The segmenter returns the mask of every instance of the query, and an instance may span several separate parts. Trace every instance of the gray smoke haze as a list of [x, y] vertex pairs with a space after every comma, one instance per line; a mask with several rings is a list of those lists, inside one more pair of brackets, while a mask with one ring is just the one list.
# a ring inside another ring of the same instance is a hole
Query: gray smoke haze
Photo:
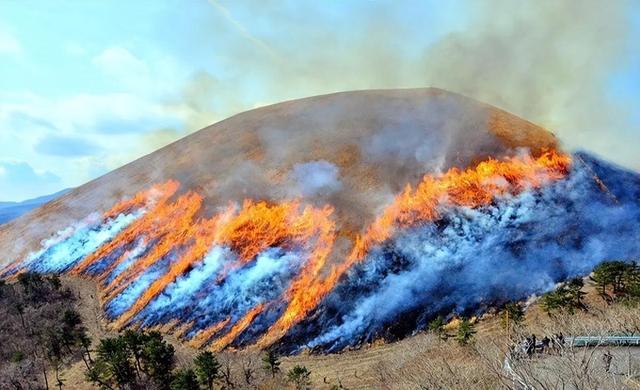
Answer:
[[320, 160], [295, 165], [291, 173], [296, 192], [305, 198], [326, 198], [342, 188], [342, 184], [339, 177], [340, 173], [337, 166], [325, 160]]
[[[406, 321], [406, 329], [413, 330], [425, 326], [428, 320], [438, 314], [481, 312], [488, 306], [551, 290], [558, 281], [587, 274], [604, 259], [637, 260], [640, 255], [640, 229], [636, 222], [640, 216], [640, 205], [636, 197], [640, 191], [639, 176], [621, 172], [583, 155], [589, 169], [579, 159], [568, 178], [539, 191], [530, 191], [515, 197], [508, 197], [491, 206], [478, 209], [458, 209], [447, 211], [442, 223], [425, 225], [402, 233], [391, 244], [373, 251], [358, 270], [350, 275], [343, 288], [327, 298], [328, 305], [338, 311], [331, 320], [321, 319], [323, 332], [310, 343], [309, 347], [321, 347], [331, 350], [379, 337], [384, 328], [402, 320], [402, 316], [413, 310], [420, 310], [419, 319]], [[593, 180], [594, 169], [617, 199], [617, 204]]]
[[[611, 99], [607, 90], [612, 71], [624, 65], [635, 38], [629, 15], [630, 1], [558, 1], [546, 0], [526, 2], [500, 0], [457, 4], [460, 19], [450, 33], [433, 42], [421, 36], [403, 23], [403, 14], [397, 12], [398, 3], [374, 3], [359, 10], [350, 35], [341, 35], [345, 29], [327, 28], [320, 32], [310, 29], [303, 16], [314, 15], [331, 21], [328, 11], [318, 3], [307, 3], [304, 7], [284, 6], [260, 2], [246, 4], [238, 8], [216, 3], [205, 23], [196, 28], [190, 44], [194, 50], [218, 51], [213, 35], [225, 38], [225, 69], [231, 69], [232, 77], [201, 72], [184, 90], [194, 109], [194, 123], [205, 124], [262, 104], [343, 90], [435, 86], [467, 95], [510, 111], [556, 132], [567, 146], [589, 149], [629, 167], [640, 168], [633, 145], [637, 143], [640, 127], [632, 118], [635, 102]], [[280, 33], [266, 36], [251, 34], [252, 26], [241, 26], [232, 13], [240, 8], [257, 20], [265, 20]], [[406, 50], [402, 42], [417, 41], [423, 45], [417, 50]]]

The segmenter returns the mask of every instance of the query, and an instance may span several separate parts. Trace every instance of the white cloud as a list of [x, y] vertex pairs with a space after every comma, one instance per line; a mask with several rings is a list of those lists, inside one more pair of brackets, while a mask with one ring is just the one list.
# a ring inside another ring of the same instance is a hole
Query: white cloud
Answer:
[[122, 89], [140, 96], [141, 95], [156, 99], [175, 95], [184, 85], [192, 71], [186, 68], [172, 57], [157, 53], [145, 53], [145, 57], [140, 57], [127, 48], [119, 46], [112, 46], [104, 50], [91, 60], [98, 70], [114, 81], [116, 89]]
[[101, 52], [100, 54], [93, 58], [93, 63], [100, 69], [106, 73], [126, 81], [142, 76], [146, 78], [149, 70], [146, 64], [126, 49], [121, 47], [110, 47]]

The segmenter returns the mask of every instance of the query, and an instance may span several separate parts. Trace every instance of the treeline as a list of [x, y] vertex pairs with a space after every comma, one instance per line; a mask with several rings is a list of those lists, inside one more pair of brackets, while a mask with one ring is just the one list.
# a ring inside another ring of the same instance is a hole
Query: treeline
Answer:
[[[633, 305], [640, 303], [640, 266], [635, 262], [613, 261], [607, 261], [600, 264], [593, 269], [590, 279], [595, 285], [600, 296], [609, 303], [618, 302]], [[560, 311], [572, 314], [578, 309], [585, 310], [586, 308], [582, 298], [587, 294], [582, 291], [584, 283], [582, 278], [574, 278], [562, 284], [555, 290], [543, 294], [540, 299], [541, 308], [550, 314]]]
[[[90, 341], [79, 315], [74, 308], [75, 297], [69, 289], [63, 287], [57, 275], [45, 276], [29, 273], [25, 273], [18, 276], [16, 283], [8, 283], [0, 280], [0, 389], [31, 389], [56, 387], [62, 388], [64, 381], [60, 374], [62, 367], [73, 361], [83, 359], [88, 366], [90, 362], [89, 349]], [[49, 380], [49, 373], [53, 373], [53, 378]]]
[[[242, 367], [232, 367], [230, 360], [220, 361], [216, 355], [208, 351], [199, 352], [189, 367], [176, 368], [174, 348], [164, 340], [159, 332], [151, 332], [127, 330], [116, 337], [102, 339], [96, 348], [95, 357], [86, 373], [86, 379], [104, 390], [145, 389], [172, 390], [230, 389], [255, 387], [263, 381], [252, 362], [243, 360]], [[305, 367], [297, 366], [288, 371], [285, 378], [279, 378], [281, 374], [279, 355], [272, 351], [268, 351], [263, 354], [261, 368], [264, 376], [273, 379], [281, 379], [298, 389], [307, 389], [311, 387], [310, 373]], [[242, 382], [237, 381], [238, 376], [233, 373], [238, 368], [242, 371]]]
[[56, 275], [43, 276], [35, 273], [23, 273], [10, 283], [0, 280], [0, 389], [62, 389], [66, 387], [63, 371], [74, 363], [82, 361], [85, 368], [85, 382], [105, 390], [136, 390], [140, 389], [183, 390], [254, 388], [267, 382], [277, 389], [286, 386], [307, 390], [311, 386], [310, 373], [306, 367], [296, 366], [286, 372], [281, 372], [279, 355], [272, 351], [267, 351], [261, 356], [249, 355], [232, 360], [227, 353], [222, 360], [211, 352], [205, 351], [199, 353], [188, 366], [178, 368], [174, 347], [165, 340], [159, 332], [126, 330], [118, 335], [101, 339], [94, 347], [75, 307], [77, 299], [70, 289], [64, 287]]

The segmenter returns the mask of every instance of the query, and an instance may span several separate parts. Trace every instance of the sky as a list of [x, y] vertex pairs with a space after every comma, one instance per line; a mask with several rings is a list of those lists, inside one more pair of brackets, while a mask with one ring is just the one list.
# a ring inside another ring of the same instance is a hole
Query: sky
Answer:
[[640, 171], [640, 1], [479, 0], [457, 1], [327, 1], [103, 0], [0, 0], [0, 201], [16, 201], [50, 193], [86, 182], [203, 127], [240, 112], [280, 101], [339, 91], [378, 88], [439, 87], [455, 91], [503, 108], [554, 131], [568, 150], [588, 150], [628, 168]]

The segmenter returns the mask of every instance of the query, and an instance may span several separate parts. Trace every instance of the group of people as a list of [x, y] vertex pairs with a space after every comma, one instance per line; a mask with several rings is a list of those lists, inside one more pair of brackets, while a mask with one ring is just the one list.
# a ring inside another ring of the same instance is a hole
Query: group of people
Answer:
[[513, 344], [511, 349], [512, 351], [512, 356], [517, 357], [525, 356], [531, 358], [534, 354], [538, 353], [540, 354], [552, 352], [559, 353], [565, 345], [565, 339], [562, 333], [553, 334], [551, 338], [545, 335], [541, 340], [538, 340], [535, 334], [524, 338], [518, 343]]

